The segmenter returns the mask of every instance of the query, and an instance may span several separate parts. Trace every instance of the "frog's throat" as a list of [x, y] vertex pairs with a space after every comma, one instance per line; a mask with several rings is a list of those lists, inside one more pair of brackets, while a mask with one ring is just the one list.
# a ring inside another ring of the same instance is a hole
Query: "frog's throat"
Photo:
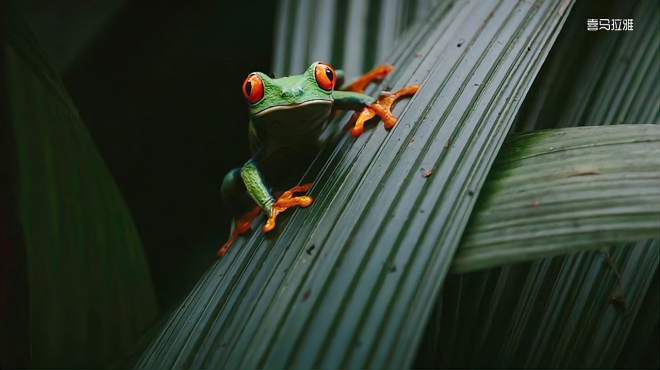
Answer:
[[296, 104], [276, 106], [265, 109], [253, 115], [253, 117], [259, 117], [272, 112], [283, 110], [295, 109], [304, 106], [316, 104], [328, 104], [328, 105], [332, 104], [332, 100], [317, 99], [313, 99], [315, 100], [311, 100]]

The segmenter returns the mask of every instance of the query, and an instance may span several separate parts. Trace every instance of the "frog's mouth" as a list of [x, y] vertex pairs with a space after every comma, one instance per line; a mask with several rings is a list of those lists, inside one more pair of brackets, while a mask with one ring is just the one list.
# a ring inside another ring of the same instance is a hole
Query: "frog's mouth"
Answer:
[[325, 104], [329, 105], [333, 103], [328, 100], [319, 99], [311, 100], [296, 104], [276, 106], [268, 108], [255, 114], [254, 113], [254, 117], [260, 117], [264, 115], [278, 111], [284, 111], [294, 109], [298, 109], [306, 106], [320, 104]]

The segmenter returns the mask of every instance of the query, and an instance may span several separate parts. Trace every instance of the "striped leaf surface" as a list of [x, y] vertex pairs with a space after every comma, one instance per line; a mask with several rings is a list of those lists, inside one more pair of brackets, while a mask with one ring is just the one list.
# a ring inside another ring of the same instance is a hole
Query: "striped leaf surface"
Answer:
[[[233, 247], [229, 255], [211, 268], [174, 315], [139, 363], [140, 367], [405, 367], [411, 365], [418, 343], [482, 183], [508, 131], [524, 97], [563, 23], [571, 2], [442, 2], [424, 22], [412, 28], [385, 61], [397, 65], [397, 71], [384, 84], [394, 89], [413, 83], [422, 83], [422, 90], [407, 104], [400, 104], [394, 112], [402, 119], [390, 134], [378, 126], [356, 141], [346, 137], [320, 156], [308, 175], [316, 184], [311, 194], [317, 198], [313, 207], [295, 212], [272, 240], [257, 233]], [[343, 124], [347, 117], [341, 117], [333, 124]], [[422, 171], [432, 171], [429, 177], [422, 176]]]
[[660, 125], [618, 125], [609, 127], [588, 127], [541, 131], [514, 137], [502, 153], [483, 191], [479, 206], [473, 216], [452, 266], [455, 272], [469, 271], [601, 247], [613, 242], [660, 239]]
[[[418, 361], [421, 366], [446, 366], [461, 367], [479, 363], [468, 356], [493, 360], [494, 356], [478, 352], [488, 348], [499, 350], [501, 344], [510, 340], [506, 325], [524, 325], [527, 333], [569, 332], [576, 344], [569, 357], [560, 352], [554, 352], [555, 358], [549, 358], [554, 345], [527, 347], [527, 353], [519, 352], [531, 362], [523, 362], [511, 352], [495, 362], [501, 367], [533, 366], [538, 367], [558, 366], [567, 367], [658, 367], [658, 317], [658, 274], [650, 271], [633, 282], [643, 285], [620, 288], [622, 292], [635, 291], [634, 299], [645, 297], [639, 314], [629, 311], [621, 315], [612, 315], [610, 310], [593, 310], [588, 304], [580, 314], [580, 326], [566, 327], [566, 321], [554, 320], [547, 322], [550, 313], [563, 308], [554, 306], [547, 289], [537, 292], [521, 289], [522, 285], [554, 284], [554, 290], [575, 297], [576, 302], [594, 302], [603, 307], [612, 307], [613, 290], [602, 289], [610, 284], [607, 279], [589, 279], [590, 286], [560, 276], [561, 271], [571, 270], [574, 276], [588, 276], [593, 269], [593, 255], [606, 256], [599, 252], [586, 252], [539, 262], [485, 270], [481, 273], [462, 275], [449, 281], [448, 291], [468, 280], [487, 288], [471, 298], [467, 291], [463, 291], [459, 299], [455, 296], [442, 300], [447, 307], [436, 306], [436, 315], [429, 326]], [[578, 1], [527, 98], [517, 122], [517, 130], [584, 125], [631, 123], [658, 123], [659, 87], [656, 83], [658, 70], [655, 61], [660, 35], [657, 31], [658, 2], [641, 0], [630, 2], [604, 1]], [[617, 261], [606, 259], [613, 269], [622, 269], [624, 265], [644, 267], [653, 258], [654, 246], [645, 241], [618, 245], [610, 250], [619, 254]], [[606, 15], [634, 19], [636, 32], [585, 32], [585, 19]], [[440, 311], [453, 313], [442, 320], [456, 320], [463, 324], [453, 326], [454, 332], [462, 332], [466, 339], [462, 345], [448, 346], [438, 340], [447, 331], [440, 331]], [[486, 326], [480, 340], [470, 336], [471, 323], [483, 324], [486, 316], [490, 322], [502, 322], [503, 326]], [[605, 228], [593, 216], [587, 217], [597, 234], [581, 229], [596, 237], [617, 235], [622, 229], [600, 233]], [[591, 323], [599, 323], [605, 328], [619, 327], [616, 332], [592, 331]], [[644, 152], [637, 152], [634, 162], [656, 160]], [[502, 283], [500, 277], [522, 269], [526, 272]], [[480, 212], [473, 212], [472, 228], [476, 227]], [[532, 299], [543, 302], [544, 306], [524, 304]], [[653, 278], [653, 284], [644, 291], [645, 279]], [[618, 206], [605, 211], [611, 214], [622, 209]], [[490, 199], [490, 193], [483, 191], [481, 197]], [[578, 313], [582, 306], [576, 305], [570, 308]], [[529, 239], [538, 248], [544, 243]], [[558, 267], [551, 269], [544, 268], [549, 263]], [[493, 171], [490, 176], [499, 177], [499, 171]], [[577, 232], [581, 220], [572, 226]], [[630, 235], [631, 240], [639, 239], [640, 235]], [[640, 168], [631, 164], [631, 171]], [[558, 230], [544, 230], [552, 234]], [[479, 340], [482, 346], [473, 346]], [[530, 206], [537, 201], [530, 199]], [[559, 305], [567, 303], [555, 300]], [[488, 308], [474, 309], [483, 305]], [[603, 247], [611, 244], [599, 243]]]
[[[452, 276], [447, 282], [443, 296], [444, 304], [435, 323], [435, 340], [429, 340], [429, 345], [434, 344], [431, 358], [441, 362], [431, 363], [433, 367], [441, 366], [453, 368], [474, 367], [527, 368], [609, 368], [622, 366], [627, 355], [632, 355], [630, 365], [640, 366], [639, 360], [651, 349], [657, 358], [657, 346], [652, 348], [654, 326], [657, 337], [657, 329], [643, 304], [654, 307], [648, 295], [657, 297], [657, 274], [660, 255], [660, 245], [657, 240], [615, 247], [604, 247], [598, 251], [577, 254], [570, 258], [560, 257], [544, 259], [531, 263]], [[626, 349], [631, 340], [637, 347]]]
[[[517, 129], [527, 131], [542, 128], [568, 127], [580, 125], [586, 126], [628, 123], [660, 124], [660, 87], [657, 83], [660, 73], [657, 57], [660, 47], [660, 32], [656, 23], [660, 17], [660, 3], [654, 0], [622, 1], [579, 1], [566, 26], [525, 101], [525, 107], [518, 118]], [[615, 14], [621, 18], [634, 19], [634, 31], [624, 32], [586, 32], [585, 18], [599, 17], [596, 14]]]

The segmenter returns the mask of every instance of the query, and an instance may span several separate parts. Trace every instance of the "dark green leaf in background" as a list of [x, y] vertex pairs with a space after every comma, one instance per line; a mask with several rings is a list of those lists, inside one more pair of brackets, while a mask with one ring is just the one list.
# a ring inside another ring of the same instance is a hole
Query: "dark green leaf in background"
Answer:
[[[630, 123], [655, 124], [660, 123], [660, 87], [657, 82], [660, 75], [660, 65], [657, 58], [660, 50], [660, 31], [657, 26], [660, 15], [660, 2], [653, 0], [631, 1], [581, 1], [577, 5], [574, 13], [543, 68], [526, 101], [517, 123], [517, 131], [527, 131], [544, 128]], [[634, 31], [624, 32], [586, 32], [586, 18], [602, 18], [606, 15], [618, 18], [629, 18], [634, 20]]]
[[[396, 1], [350, 1], [346, 0], [314, 1], [284, 0], [280, 2], [276, 35], [275, 62], [274, 71], [277, 76], [283, 76], [300, 73], [306, 69], [311, 61], [324, 60], [345, 71], [349, 80], [383, 62], [392, 51], [398, 40], [405, 39], [407, 32], [415, 32], [424, 25], [414, 21], [426, 20], [434, 6], [448, 7], [448, 2], [430, 0]], [[433, 25], [425, 25], [427, 29]]]
[[[599, 252], [582, 253], [570, 258], [560, 257], [462, 275], [452, 275], [445, 287], [441, 317], [434, 321], [438, 326], [434, 358], [441, 357], [443, 361], [432, 365], [455, 368], [470, 367], [539, 368], [613, 368], [629, 336], [634, 323], [650, 288], [656, 278], [660, 248], [656, 240], [623, 247], [604, 248]], [[648, 333], [644, 339], [640, 342], [646, 344], [649, 340]]]
[[9, 42], [6, 48], [8, 75], [7, 88], [10, 105], [10, 123], [13, 128], [17, 157], [19, 215], [25, 241], [29, 296], [30, 367], [101, 367], [122, 359], [133, 350], [140, 335], [156, 318], [156, 306], [149, 270], [144, 257], [141, 243], [130, 214], [113, 180], [98, 153], [60, 79], [44, 58], [31, 34], [18, 19], [12, 17], [9, 32]]

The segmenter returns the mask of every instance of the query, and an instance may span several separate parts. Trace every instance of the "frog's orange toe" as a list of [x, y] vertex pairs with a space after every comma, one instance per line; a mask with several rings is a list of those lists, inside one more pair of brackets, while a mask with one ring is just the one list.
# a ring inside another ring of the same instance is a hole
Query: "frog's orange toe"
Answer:
[[395, 126], [398, 119], [392, 114], [391, 110], [396, 102], [402, 97], [414, 95], [419, 89], [419, 85], [411, 85], [401, 89], [395, 93], [382, 93], [377, 102], [366, 107], [361, 111], [351, 131], [352, 137], [359, 137], [364, 131], [364, 126], [365, 122], [378, 115], [384, 123], [384, 127], [388, 130], [392, 129]]
[[235, 236], [232, 235], [228, 241], [224, 244], [220, 248], [217, 253], [217, 256], [221, 258], [224, 257], [238, 237], [238, 236], [233, 237]]
[[263, 228], [263, 232], [267, 233], [273, 230], [276, 226], [276, 222], [278, 215], [292, 207], [309, 207], [313, 202], [313, 198], [310, 196], [294, 196], [294, 194], [308, 192], [312, 185], [310, 182], [309, 184], [300, 185], [296, 186], [285, 192], [278, 198], [272, 208], [270, 217], [267, 220]]
[[369, 107], [365, 107], [359, 114], [354, 126], [351, 130], [351, 135], [356, 138], [360, 136], [364, 131], [364, 123], [373, 118], [377, 114], [373, 109]]

